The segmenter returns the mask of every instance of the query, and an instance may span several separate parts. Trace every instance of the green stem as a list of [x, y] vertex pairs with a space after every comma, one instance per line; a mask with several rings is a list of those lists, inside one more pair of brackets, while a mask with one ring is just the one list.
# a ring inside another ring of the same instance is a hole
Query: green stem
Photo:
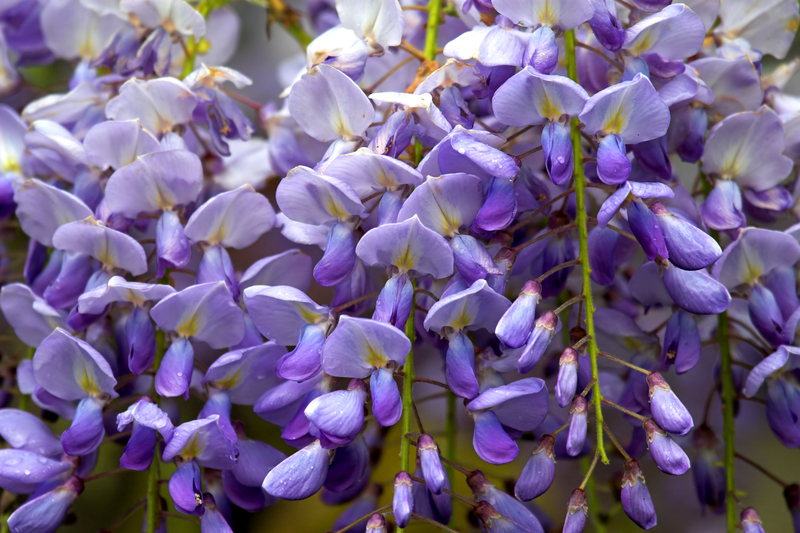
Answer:
[[718, 315], [718, 325], [717, 336], [720, 353], [723, 413], [724, 461], [726, 476], [726, 505], [727, 527], [728, 533], [734, 533], [738, 527], [736, 497], [735, 472], [734, 468], [735, 454], [734, 398], [735, 394], [732, 375], [732, 360], [728, 335], [728, 329], [727, 312], [723, 312]]
[[[604, 465], [609, 463], [603, 443], [603, 431], [602, 394], [598, 378], [598, 351], [593, 316], [595, 309], [593, 302], [591, 286], [591, 270], [588, 251], [588, 238], [585, 189], [586, 185], [586, 179], [584, 174], [580, 132], [578, 118], [573, 118], [571, 122], [571, 136], [573, 148], [574, 168], [574, 184], [576, 199], [577, 221], [579, 236], [580, 255], [583, 285], [583, 293], [585, 301], [585, 312], [586, 330], [589, 337], [587, 344], [587, 350], [590, 356], [592, 376], [594, 380], [592, 400], [595, 407], [596, 428], [597, 436], [597, 450]], [[564, 33], [566, 56], [566, 65], [569, 78], [578, 83], [577, 68], [575, 57], [576, 40], [573, 29]]]
[[[158, 517], [158, 511], [160, 506], [159, 497], [159, 445], [157, 441], [155, 448], [155, 454], [148, 471], [148, 479], [146, 517], [147, 528], [145, 533], [155, 533], [157, 527]], [[156, 343], [157, 345], [156, 356], [153, 369], [155, 374], [158, 369], [166, 349], [166, 339], [163, 330], [156, 331]], [[159, 401], [158, 394], [154, 392], [154, 400], [158, 405]]]
[[[406, 358], [403, 370], [404, 376], [403, 380], [402, 415], [401, 425], [402, 429], [400, 450], [401, 464], [401, 470], [410, 473], [411, 461], [411, 443], [408, 435], [411, 431], [413, 408], [412, 404], [413, 396], [414, 370], [414, 346], [416, 338], [415, 325], [415, 296], [412, 292], [412, 302], [410, 314], [405, 326], [405, 334], [409, 338], [411, 345], [410, 350]], [[405, 528], [398, 528], [398, 533], [402, 533]], [[416, 287], [416, 282], [412, 282], [415, 289]]]
[[[585, 491], [587, 496], [587, 503], [589, 511], [589, 517], [594, 527], [595, 533], [605, 533], [606, 529], [605, 524], [601, 521], [599, 512], [600, 508], [600, 504], [598, 500], [595, 479], [592, 475], [589, 479], [585, 487]], [[581, 463], [584, 474], [588, 472], [591, 464], [591, 460], [588, 455], [582, 458]]]
[[[726, 505], [727, 533], [734, 533], [738, 527], [735, 476], [735, 443], [734, 402], [735, 392], [732, 373], [732, 358], [730, 349], [728, 316], [726, 311], [718, 314], [717, 343], [719, 347], [721, 366], [720, 379], [722, 387], [723, 428], [724, 450], [723, 462], [726, 475]], [[704, 196], [708, 196], [714, 186], [701, 171], [699, 177], [703, 187]], [[710, 230], [710, 235], [719, 243], [721, 238], [716, 230]]]
[[[457, 440], [456, 435], [457, 431], [456, 422], [456, 395], [451, 391], [447, 391], [447, 414], [445, 428], [446, 455], [451, 461], [456, 461], [456, 452]], [[453, 466], [447, 465], [446, 468], [447, 473], [452, 485], [455, 473]]]
[[437, 49], [438, 28], [441, 20], [442, 0], [430, 0], [428, 7], [428, 15], [427, 28], [424, 52], [425, 57], [432, 62], [435, 58], [438, 47]]
[[156, 454], [150, 466], [148, 473], [147, 509], [147, 533], [155, 533], [157, 525], [157, 512], [159, 504], [158, 499], [159, 496], [158, 491], [158, 444], [156, 444]]

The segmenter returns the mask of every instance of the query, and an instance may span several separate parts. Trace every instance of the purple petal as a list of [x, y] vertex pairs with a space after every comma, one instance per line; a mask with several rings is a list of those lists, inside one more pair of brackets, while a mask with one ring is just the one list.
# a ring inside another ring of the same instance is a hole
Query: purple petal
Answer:
[[201, 516], [204, 511], [200, 469], [196, 463], [190, 460], [180, 465], [170, 478], [168, 486], [170, 496], [173, 500], [176, 510], [182, 513]]
[[190, 123], [196, 103], [196, 98], [184, 84], [175, 78], [166, 77], [147, 81], [132, 78], [122, 85], [119, 91], [119, 95], [109, 101], [106, 107], [106, 117], [115, 120], [138, 120], [144, 129], [150, 133], [157, 136], [170, 132], [176, 125]]
[[453, 252], [445, 239], [422, 224], [419, 217], [415, 214], [402, 222], [387, 224], [371, 229], [359, 241], [356, 251], [357, 256], [368, 265], [377, 265], [385, 267], [394, 266], [403, 274], [413, 270], [420, 274], [430, 274], [436, 279], [447, 277], [453, 273]]
[[186, 224], [185, 235], [194, 242], [202, 242], [212, 245], [218, 244], [224, 247], [243, 248], [253, 243], [264, 233], [273, 227], [275, 222], [275, 213], [268, 200], [249, 185], [243, 185], [237, 189], [216, 195], [197, 209]]
[[235, 345], [241, 340], [244, 334], [244, 324], [243, 313], [233, 300], [225, 282], [220, 281], [191, 286], [179, 292], [167, 296], [151, 309], [150, 315], [161, 329], [175, 332], [183, 338], [192, 338], [203, 341], [213, 348], [222, 348]]
[[158, 394], [168, 397], [184, 396], [184, 399], [188, 399], [194, 361], [194, 352], [191, 344], [188, 339], [182, 338], [174, 341], [164, 355], [155, 377], [155, 386]]
[[641, 245], [648, 260], [653, 260], [657, 257], [666, 258], [670, 256], [667, 249], [664, 236], [657, 216], [642, 202], [637, 200], [631, 203], [627, 211], [629, 224], [631, 231]]
[[338, 220], [344, 220], [361, 214], [364, 208], [358, 195], [348, 184], [333, 177], [322, 175], [307, 167], [299, 166], [290, 171], [287, 175], [279, 184], [276, 193], [276, 201], [283, 214], [294, 221], [307, 224], [318, 225]]
[[372, 399], [372, 411], [380, 425], [384, 427], [390, 427], [399, 421], [402, 414], [402, 401], [398, 387], [390, 370], [384, 368], [380, 368], [373, 372], [370, 377], [370, 392]]
[[241, 289], [257, 285], [267, 285], [272, 286], [287, 285], [303, 291], [307, 290], [311, 281], [311, 257], [298, 249], [291, 249], [275, 255], [269, 256], [254, 262], [242, 275], [239, 284]]
[[466, 406], [469, 411], [492, 409], [503, 425], [522, 431], [530, 431], [539, 426], [546, 416], [548, 402], [547, 389], [543, 381], [538, 378], [525, 378], [503, 386], [488, 389], [484, 391]]
[[288, 346], [295, 345], [302, 328], [309, 324], [322, 324], [327, 322], [329, 318], [329, 309], [325, 306], [320, 306], [314, 302], [300, 290], [290, 286], [251, 286], [244, 291], [244, 302], [256, 326], [263, 335], [279, 344]]
[[416, 188], [405, 202], [398, 215], [398, 220], [403, 221], [411, 218], [416, 214], [424, 226], [446, 237], [453, 237], [460, 228], [471, 225], [480, 209], [483, 203], [482, 182], [474, 176], [467, 174], [446, 174], [436, 178], [429, 178], [421, 185]]
[[108, 394], [113, 397], [118, 397], [113, 387], [117, 384], [109, 365], [102, 355], [87, 343], [72, 336], [62, 328], [57, 328], [38, 347], [33, 358], [33, 370], [37, 383], [50, 393], [64, 400], [77, 400], [92, 395]]
[[51, 430], [37, 417], [25, 411], [11, 408], [0, 409], [0, 437], [13, 448], [46, 456], [60, 456], [63, 452], [60, 442], [53, 434]]
[[729, 231], [736, 230], [746, 225], [745, 217], [742, 211], [742, 197], [740, 187], [733, 181], [719, 181], [714, 187], [700, 207], [700, 212], [705, 223], [711, 228], [720, 231]]
[[136, 218], [137, 214], [170, 209], [176, 206], [189, 204], [197, 198], [201, 190], [203, 182], [203, 173], [201, 161], [195, 154], [186, 150], [171, 150], [156, 152], [137, 157], [133, 162], [120, 168], [110, 176], [106, 186], [106, 201], [111, 212], [121, 214], [129, 218]]
[[307, 498], [316, 493], [322, 486], [328, 471], [330, 460], [330, 451], [323, 448], [317, 440], [283, 461], [272, 470], [263, 481], [262, 488], [271, 495], [288, 500], [299, 500]]
[[800, 245], [795, 238], [786, 233], [758, 228], [747, 228], [741, 232], [738, 239], [731, 244], [713, 268], [713, 274], [724, 286], [732, 290], [742, 284], [751, 284], [755, 282], [762, 276], [768, 274], [774, 269], [792, 265], [800, 259]]
[[349, 140], [358, 138], [362, 135], [373, 120], [375, 112], [371, 102], [360, 88], [345, 74], [325, 64], [320, 64], [312, 69], [293, 85], [288, 100], [289, 111], [292, 116], [308, 135], [322, 142], [344, 139]]
[[355, 266], [356, 258], [356, 247], [354, 234], [350, 224], [343, 222], [337, 222], [329, 231], [324, 254], [322, 258], [314, 268], [314, 278], [323, 286], [328, 287], [337, 285], [349, 278]]
[[785, 145], [785, 133], [779, 118], [770, 108], [764, 106], [755, 111], [732, 115], [719, 122], [711, 131], [705, 144], [702, 170], [709, 175], [728, 180], [735, 180], [740, 186], [752, 188], [757, 191], [769, 189], [784, 180], [791, 170], [793, 163], [788, 157], [782, 155]]
[[726, 310], [730, 302], [730, 295], [724, 286], [715, 280], [703, 270], [693, 271], [681, 270], [673, 265], [663, 271], [664, 284], [668, 293], [678, 306], [687, 311], [697, 314], [717, 314]]
[[783, 368], [789, 360], [791, 354], [798, 355], [797, 349], [785, 346], [780, 346], [777, 350], [765, 358], [754, 367], [749, 373], [742, 392], [747, 397], [751, 397], [756, 394], [766, 378]]
[[129, 302], [139, 306], [149, 301], [158, 301], [175, 292], [174, 288], [168, 285], [133, 282], [129, 282], [120, 276], [113, 276], [107, 283], [82, 294], [78, 304], [80, 312], [90, 314], [100, 313], [112, 302]]
[[455, 394], [466, 399], [474, 398], [479, 393], [479, 385], [475, 370], [475, 353], [473, 345], [469, 338], [464, 333], [459, 331], [449, 338], [445, 361], [445, 372], [447, 383]]
[[223, 354], [208, 369], [204, 381], [214, 388], [226, 391], [234, 404], [245, 405], [254, 405], [261, 395], [269, 389], [279, 383], [279, 379], [275, 375], [276, 362], [287, 352], [285, 348], [272, 342], [268, 342], [254, 347], [241, 349]]
[[594, 13], [589, 1], [567, 0], [556, 3], [548, 0], [536, 0], [532, 2], [528, 0], [493, 0], [492, 4], [499, 13], [509, 18], [516, 24], [520, 24], [527, 27], [534, 27], [541, 24], [565, 31], [570, 30], [589, 20]]
[[92, 127], [87, 133], [83, 141], [86, 152], [87, 161], [102, 170], [109, 168], [118, 169], [132, 163], [139, 157], [161, 149], [157, 140], [142, 128], [138, 121], [134, 120], [126, 121], [112, 121], [102, 122]]
[[187, 422], [176, 427], [172, 437], [167, 443], [161, 458], [167, 463], [179, 455], [186, 460], [194, 459], [202, 466], [221, 470], [230, 469], [235, 465], [235, 459], [237, 452], [236, 445], [225, 436], [219, 424], [217, 414], [204, 419]]
[[0, 476], [0, 486], [12, 492], [25, 493], [34, 492], [37, 484], [44, 482], [69, 470], [71, 466], [70, 461], [57, 461], [30, 451], [11, 449], [2, 449], [0, 453], [0, 462], [3, 466]]
[[579, 85], [568, 78], [541, 74], [531, 67], [526, 67], [503, 84], [496, 92], [492, 100], [493, 111], [498, 120], [505, 124], [518, 127], [541, 124], [547, 121], [558, 121], [562, 115], [577, 116], [582, 110], [588, 98], [586, 91]]
[[102, 410], [105, 402], [94, 398], [84, 398], [79, 404], [71, 425], [61, 436], [61, 443], [66, 453], [73, 456], [86, 455], [98, 448], [105, 435], [105, 430], [103, 424]]
[[62, 485], [27, 501], [13, 512], [9, 517], [7, 523], [12, 532], [54, 532], [61, 524], [69, 508], [83, 489], [83, 484], [77, 477], [73, 476]]
[[107, 227], [90, 216], [83, 220], [71, 222], [58, 228], [53, 237], [53, 246], [66, 252], [87, 254], [109, 267], [120, 268], [127, 271], [136, 276], [143, 274], [147, 271], [147, 264], [145, 252], [141, 245], [134, 239], [126, 234]]
[[648, 53], [658, 54], [665, 59], [681, 60], [692, 56], [698, 53], [702, 47], [706, 32], [705, 26], [698, 16], [685, 5], [675, 4], [666, 7], [657, 13], [644, 19], [627, 29], [623, 49], [637, 55]]
[[479, 411], [472, 414], [475, 424], [473, 440], [473, 447], [481, 459], [492, 464], [505, 464], [512, 461], [519, 453], [519, 447], [504, 430], [496, 415], [490, 411]]
[[134, 424], [131, 436], [126, 444], [122, 455], [120, 459], [120, 467], [131, 470], [144, 471], [150, 467], [155, 454], [155, 447], [157, 442], [156, 431], [134, 422]]
[[17, 283], [11, 283], [3, 286], [0, 290], [0, 308], [9, 324], [14, 330], [15, 335], [23, 342], [29, 346], [36, 347], [52, 332], [54, 327], [59, 328], [66, 326], [64, 316], [50, 306], [41, 298], [35, 295], [28, 286]]
[[567, 182], [573, 175], [574, 164], [569, 125], [553, 122], [549, 122], [544, 128], [542, 134], [542, 144], [547, 172], [553, 182], [557, 185], [561, 185]]
[[609, 185], [617, 185], [626, 181], [630, 174], [631, 170], [631, 162], [626, 153], [625, 142], [617, 135], [608, 135], [602, 139], [599, 145], [597, 153], [597, 173], [600, 180]]
[[340, 377], [367, 378], [375, 368], [384, 368], [391, 360], [401, 365], [411, 348], [409, 339], [394, 326], [373, 320], [361, 318], [355, 318], [342, 315], [337, 326], [328, 338], [322, 349], [322, 365], [325, 372], [330, 375]]
[[621, 82], [597, 93], [589, 98], [579, 118], [586, 126], [586, 132], [590, 134], [617, 134], [626, 143], [633, 144], [657, 138], [667, 133], [670, 117], [668, 108], [663, 103], [648, 79], [641, 75], [636, 75], [632, 81]]
[[68, 192], [56, 188], [37, 179], [33, 178], [23, 181], [15, 186], [14, 201], [17, 205], [16, 213], [23, 231], [32, 239], [46, 246], [53, 246], [53, 235], [60, 226], [69, 222], [83, 220], [93, 215], [91, 209], [81, 200]]
[[487, 284], [485, 280], [477, 280], [469, 288], [442, 298], [431, 307], [424, 321], [424, 327], [430, 331], [439, 331], [448, 326], [456, 330], [475, 330], [483, 328], [492, 331], [511, 304], [505, 297], [494, 292]]

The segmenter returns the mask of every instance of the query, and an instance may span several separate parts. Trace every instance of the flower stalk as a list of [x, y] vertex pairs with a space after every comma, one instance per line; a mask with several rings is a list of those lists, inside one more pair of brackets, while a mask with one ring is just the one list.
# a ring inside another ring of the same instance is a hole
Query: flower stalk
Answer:
[[[586, 310], [585, 314], [586, 330], [589, 339], [587, 343], [587, 350], [590, 356], [592, 376], [594, 381], [592, 399], [595, 409], [597, 440], [597, 450], [601, 461], [605, 464], [609, 463], [603, 443], [603, 432], [602, 393], [598, 378], [598, 351], [594, 323], [594, 306], [591, 285], [591, 267], [589, 261], [586, 204], [586, 180], [583, 167], [583, 157], [581, 145], [581, 137], [577, 118], [572, 118], [571, 123], [571, 136], [573, 149], [574, 167], [574, 186], [576, 198], [577, 222], [579, 237], [579, 255], [581, 262], [583, 289]], [[566, 62], [568, 77], [578, 83], [577, 67], [575, 52], [576, 42], [574, 30], [564, 32], [566, 56]]]

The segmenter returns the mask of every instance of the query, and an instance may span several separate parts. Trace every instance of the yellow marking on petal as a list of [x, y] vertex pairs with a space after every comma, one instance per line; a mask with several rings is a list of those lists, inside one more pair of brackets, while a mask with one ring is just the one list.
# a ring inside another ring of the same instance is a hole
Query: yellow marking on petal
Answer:
[[198, 332], [197, 316], [195, 312], [190, 317], [178, 325], [175, 330], [180, 336], [184, 338], [188, 338], [194, 335]]
[[200, 454], [201, 450], [201, 445], [198, 441], [196, 432], [189, 440], [186, 444], [181, 451], [179, 455], [185, 460], [190, 460], [196, 457]]
[[789, 32], [796, 33], [800, 27], [800, 19], [793, 17], [786, 21], [784, 28]]
[[377, 351], [367, 340], [367, 362], [372, 366], [378, 368], [383, 368], [388, 361], [388, 359], [379, 348]]
[[326, 318], [324, 315], [310, 310], [300, 303], [296, 304], [296, 309], [299, 316], [305, 321], [310, 324], [314, 324], [322, 322]]
[[241, 382], [241, 368], [231, 374], [219, 380], [213, 382], [214, 386], [221, 390], [227, 390], [232, 389], [238, 386]]
[[347, 219], [350, 215], [343, 208], [334, 198], [333, 196], [329, 195], [325, 202], [325, 207], [328, 212], [332, 215], [336, 217], [340, 220]]
[[560, 102], [555, 99], [551, 99], [547, 91], [543, 90], [541, 94], [541, 98], [537, 103], [537, 112], [543, 117], [551, 120], [555, 120], [565, 113], [561, 109]]
[[460, 331], [470, 325], [474, 322], [474, 314], [469, 311], [465, 302], [458, 317], [453, 323], [452, 321], [451, 327], [457, 331]]
[[418, 256], [412, 252], [410, 244], [407, 242], [405, 247], [401, 253], [395, 255], [392, 260], [392, 264], [400, 270], [403, 274], [415, 268], [418, 260]]
[[90, 396], [99, 396], [102, 392], [95, 379], [94, 373], [92, 372], [83, 365], [82, 368], [76, 369], [78, 373], [77, 377], [77, 381], [81, 389]]
[[636, 55], [640, 54], [647, 51], [652, 46], [654, 39], [650, 28], [641, 34], [640, 34], [633, 46], [628, 49], [628, 51]]
[[559, 11], [558, 6], [551, 3], [551, 0], [545, 0], [540, 6], [536, 14], [538, 21], [542, 24], [553, 27], [557, 25]]
[[607, 134], [617, 134], [623, 131], [627, 125], [628, 117], [622, 105], [619, 105], [613, 114], [607, 117], [601, 128], [602, 131]]

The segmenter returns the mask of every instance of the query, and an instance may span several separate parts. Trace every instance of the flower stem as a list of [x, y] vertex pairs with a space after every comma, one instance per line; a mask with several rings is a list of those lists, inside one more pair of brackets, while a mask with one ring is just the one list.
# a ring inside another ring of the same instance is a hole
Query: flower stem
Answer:
[[430, 0], [428, 7], [428, 15], [424, 53], [426, 59], [433, 61], [435, 58], [437, 50], [438, 29], [441, 17], [442, 0]]
[[[594, 526], [596, 533], [606, 533], [605, 523], [601, 520], [599, 512], [600, 506], [598, 499], [596, 487], [595, 478], [590, 476], [586, 484], [585, 489], [586, 494], [590, 520]], [[582, 459], [582, 469], [587, 472], [592, 463], [588, 456], [584, 456]]]
[[[410, 473], [411, 459], [411, 454], [410, 439], [407, 435], [411, 432], [414, 373], [414, 344], [416, 339], [415, 324], [415, 299], [413, 291], [412, 294], [412, 302], [410, 315], [405, 326], [405, 333], [410, 341], [411, 347], [405, 361], [403, 372], [404, 376], [403, 381], [402, 414], [401, 426], [402, 428], [400, 448], [401, 466], [401, 470]], [[398, 528], [398, 533], [402, 533], [405, 528]], [[416, 287], [416, 282], [412, 282], [415, 289]]]
[[147, 505], [147, 526], [146, 533], [155, 533], [157, 525], [157, 510], [159, 505], [158, 498], [158, 457], [158, 444], [156, 444], [156, 457], [154, 457], [149, 469], [148, 474]]
[[726, 476], [726, 505], [727, 527], [728, 533], [734, 533], [738, 527], [736, 497], [735, 472], [734, 468], [735, 454], [734, 398], [735, 394], [732, 373], [732, 361], [728, 333], [727, 312], [723, 312], [718, 315], [718, 324], [717, 335], [721, 361], [721, 370], [723, 417], [724, 461]]
[[[578, 127], [578, 119], [574, 117], [571, 121], [571, 136], [573, 148], [574, 166], [574, 185], [576, 198], [577, 222], [579, 238], [580, 255], [586, 313], [585, 311], [586, 330], [589, 337], [587, 350], [590, 356], [592, 376], [595, 381], [592, 398], [595, 408], [597, 440], [597, 450], [601, 460], [605, 465], [609, 462], [603, 443], [603, 431], [602, 394], [598, 378], [598, 350], [593, 318], [594, 308], [591, 286], [591, 270], [588, 251], [588, 237], [585, 188], [586, 180], [584, 173], [580, 131]], [[564, 33], [566, 54], [566, 65], [569, 78], [579, 84], [575, 56], [576, 41], [573, 29]]]

